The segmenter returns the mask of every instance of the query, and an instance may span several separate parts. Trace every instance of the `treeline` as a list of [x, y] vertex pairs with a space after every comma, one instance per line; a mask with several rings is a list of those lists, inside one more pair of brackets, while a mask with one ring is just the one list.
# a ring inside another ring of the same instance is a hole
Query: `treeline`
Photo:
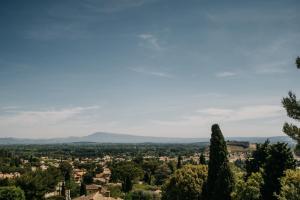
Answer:
[[99, 157], [101, 158], [108, 155], [115, 157], [134, 157], [138, 155], [158, 157], [162, 156], [175, 157], [180, 154], [183, 155], [190, 156], [197, 152], [202, 152], [204, 148], [209, 144], [207, 143], [181, 144], [156, 144], [152, 143], [146, 144], [140, 143], [142, 144], [95, 144], [64, 144], [42, 145], [8, 145], [0, 146], [0, 160], [2, 156], [8, 158], [16, 157], [25, 159], [29, 159], [31, 157], [39, 158], [40, 157], [47, 157], [57, 159], [81, 158], [95, 158]]

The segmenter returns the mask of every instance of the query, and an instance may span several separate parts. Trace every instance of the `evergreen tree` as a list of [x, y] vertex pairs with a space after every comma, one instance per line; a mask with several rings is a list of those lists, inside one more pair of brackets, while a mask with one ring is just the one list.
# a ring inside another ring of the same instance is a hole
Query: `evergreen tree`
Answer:
[[287, 145], [286, 143], [278, 143], [270, 146], [269, 155], [267, 159], [263, 176], [264, 182], [264, 184], [262, 188], [262, 195], [264, 200], [277, 200], [276, 193], [279, 194], [281, 187], [280, 178], [284, 177], [284, 172], [288, 169], [294, 169], [295, 167], [295, 161], [293, 157], [292, 153], [290, 149]]
[[86, 184], [83, 182], [81, 182], [80, 189], [80, 195], [83, 196], [81, 195], [86, 195], [87, 193], [86, 188]]
[[257, 146], [255, 152], [254, 150], [250, 159], [249, 157], [246, 161], [246, 179], [253, 173], [259, 172], [265, 165], [267, 158], [269, 154], [270, 143], [268, 139], [267, 141], [264, 142], [264, 144], [257, 144]]
[[206, 164], [206, 160], [204, 155], [202, 152], [199, 159], [199, 164], [205, 165]]
[[[288, 95], [288, 97], [283, 98], [282, 102], [283, 106], [286, 110], [289, 117], [295, 120], [300, 121], [300, 103], [297, 99], [295, 94], [291, 92], [289, 92]], [[285, 123], [283, 127], [283, 132], [285, 133], [293, 139], [297, 141], [297, 145], [295, 149], [295, 153], [298, 155], [300, 155], [300, 128], [293, 124]], [[300, 69], [300, 57], [297, 57], [296, 62], [297, 68]]]
[[61, 196], [65, 197], [66, 193], [65, 183], [63, 181], [61, 188]]
[[179, 154], [177, 162], [177, 169], [180, 169], [182, 166], [182, 158]]
[[210, 151], [208, 167], [209, 169], [208, 171], [207, 190], [205, 195], [207, 200], [231, 200], [231, 193], [233, 189], [233, 175], [229, 166], [227, 146], [222, 133], [218, 125], [214, 124], [212, 127], [212, 133], [210, 141]]

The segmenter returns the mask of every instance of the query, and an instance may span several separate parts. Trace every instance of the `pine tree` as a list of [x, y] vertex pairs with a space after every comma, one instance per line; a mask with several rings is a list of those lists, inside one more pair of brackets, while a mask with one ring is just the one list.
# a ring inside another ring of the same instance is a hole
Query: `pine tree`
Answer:
[[269, 151], [269, 155], [266, 162], [263, 176], [264, 182], [264, 184], [262, 188], [262, 192], [263, 200], [276, 200], [277, 198], [275, 194], [275, 193], [279, 194], [281, 187], [280, 182], [280, 178], [283, 177], [284, 173], [287, 169], [294, 169], [295, 167], [295, 161], [293, 157], [292, 153], [290, 149], [287, 145], [286, 143], [276, 143], [278, 144], [271, 145]]
[[[288, 95], [288, 97], [283, 98], [282, 102], [283, 106], [286, 110], [289, 117], [298, 121], [300, 121], [300, 101], [298, 100], [297, 99], [295, 94], [291, 92], [289, 92]], [[283, 127], [283, 132], [285, 133], [293, 139], [297, 141], [297, 145], [295, 149], [295, 153], [298, 155], [300, 155], [300, 128], [293, 124], [285, 123]], [[300, 57], [297, 57], [296, 62], [297, 68], [300, 69]]]
[[214, 124], [212, 127], [212, 133], [210, 141], [210, 151], [208, 167], [209, 167], [208, 174], [206, 195], [206, 200], [231, 200], [231, 193], [233, 189], [233, 175], [229, 166], [227, 146], [222, 133], [218, 125]]

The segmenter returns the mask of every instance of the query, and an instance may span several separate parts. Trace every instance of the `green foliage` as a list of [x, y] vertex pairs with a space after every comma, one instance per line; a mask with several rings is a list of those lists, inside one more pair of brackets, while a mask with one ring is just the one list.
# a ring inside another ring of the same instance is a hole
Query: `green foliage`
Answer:
[[199, 163], [203, 165], [207, 164], [206, 163], [206, 160], [204, 155], [202, 152], [199, 159]]
[[80, 196], [85, 195], [87, 195], [86, 185], [83, 181], [80, 186]]
[[110, 192], [110, 196], [114, 198], [123, 198], [123, 193], [121, 189], [122, 189], [121, 186], [117, 185], [108, 185], [108, 189]]
[[122, 191], [124, 192], [128, 192], [132, 189], [133, 183], [134, 180], [142, 177], [143, 176], [143, 172], [139, 165], [133, 162], [129, 162], [125, 161], [116, 164], [113, 166], [112, 167], [112, 179], [116, 181], [118, 180], [122, 182]]
[[209, 167], [208, 173], [207, 188], [205, 196], [209, 200], [217, 200], [221, 199], [226, 200], [230, 200], [231, 198], [230, 194], [231, 194], [233, 187], [233, 181], [234, 183], [233, 175], [229, 166], [227, 146], [222, 133], [218, 125], [216, 124], [212, 126], [212, 133], [210, 141], [210, 151], [208, 169]]
[[72, 198], [75, 197], [79, 196], [80, 192], [80, 185], [76, 183], [72, 178], [70, 181], [66, 182], [66, 188], [70, 190], [70, 195]]
[[71, 164], [68, 162], [64, 161], [60, 163], [59, 168], [61, 172], [62, 176], [63, 174], [64, 179], [66, 182], [70, 181], [72, 173], [72, 169], [73, 171]]
[[300, 68], [300, 57], [297, 57], [296, 60], [296, 65], [299, 70]]
[[299, 200], [300, 194], [300, 171], [299, 169], [297, 170], [287, 170], [284, 177], [281, 180], [281, 191], [277, 198], [280, 200]]
[[264, 184], [262, 188], [262, 193], [263, 199], [268, 200], [275, 200], [277, 199], [275, 195], [273, 194], [281, 192], [280, 191], [281, 186], [280, 183], [280, 178], [284, 176], [284, 171], [288, 169], [294, 169], [295, 167], [295, 161], [293, 157], [292, 153], [289, 147], [284, 143], [278, 143], [270, 146], [269, 153], [266, 163], [263, 176], [264, 182]]
[[178, 199], [183, 200], [199, 199], [197, 200], [206, 199], [202, 197], [202, 191], [207, 178], [207, 176], [208, 170], [206, 165], [185, 165], [180, 169], [176, 170], [174, 175], [171, 176], [171, 177], [166, 183], [163, 187], [162, 195], [162, 199], [165, 200], [174, 200]]
[[90, 172], [86, 173], [83, 177], [83, 182], [86, 184], [92, 184], [93, 182], [93, 174]]
[[156, 169], [156, 170], [154, 174], [155, 180], [155, 184], [158, 185], [162, 185], [165, 181], [170, 176], [172, 172], [169, 167], [165, 164], [161, 165]]
[[[288, 94], [288, 97], [283, 98], [282, 103], [289, 117], [295, 120], [300, 121], [300, 104], [298, 99], [297, 101], [296, 95], [290, 91]], [[300, 128], [293, 124], [285, 123], [284, 122], [283, 131], [285, 133], [293, 139], [297, 141], [297, 145], [295, 153], [298, 155], [300, 155]], [[296, 62], [297, 68], [300, 69], [300, 57], [297, 57]]]
[[182, 158], [179, 154], [177, 161], [177, 169], [180, 169], [182, 166]]
[[145, 176], [144, 177], [144, 181], [148, 183], [149, 184], [153, 183], [152, 182], [152, 177], [159, 165], [159, 164], [158, 160], [154, 159], [149, 159], [147, 160], [146, 160], [142, 163], [142, 167], [144, 171]]
[[0, 200], [25, 200], [25, 196], [23, 190], [19, 189], [21, 188], [15, 187], [0, 187]]
[[264, 144], [257, 144], [257, 146], [256, 150], [252, 152], [252, 156], [246, 160], [246, 169], [247, 175], [246, 173], [246, 178], [252, 174], [253, 173], [258, 172], [265, 166], [269, 153], [270, 143], [268, 139]]
[[239, 176], [236, 180], [234, 191], [232, 194], [232, 199], [235, 200], [260, 200], [261, 198], [261, 196], [260, 189], [263, 183], [263, 179], [261, 173], [257, 172], [251, 174], [246, 181], [244, 180], [243, 176]]
[[139, 190], [131, 192], [125, 196], [125, 200], [160, 200], [160, 195], [151, 191]]
[[29, 172], [16, 179], [16, 185], [20, 187], [24, 192], [26, 197], [26, 199], [34, 200], [38, 200], [43, 199], [44, 194], [47, 192], [53, 191], [54, 188], [57, 184], [59, 180], [59, 175], [58, 170], [51, 168], [47, 169], [49, 170], [43, 171]]
[[61, 196], [57, 196], [53, 197], [47, 198], [47, 200], [65, 200], [65, 197]]

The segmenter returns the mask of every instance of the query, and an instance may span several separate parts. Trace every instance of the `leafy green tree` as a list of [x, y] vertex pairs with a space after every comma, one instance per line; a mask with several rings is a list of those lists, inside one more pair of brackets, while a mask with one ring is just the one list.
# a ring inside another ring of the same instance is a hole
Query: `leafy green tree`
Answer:
[[220, 128], [216, 123], [212, 127], [212, 133], [210, 141], [210, 151], [208, 167], [208, 172], [207, 189], [205, 195], [207, 200], [220, 200], [218, 199], [227, 200], [231, 200], [231, 193], [233, 189], [233, 184], [234, 182], [233, 175], [229, 166], [227, 146]]
[[36, 172], [29, 172], [23, 175], [19, 178], [16, 181], [16, 186], [20, 187], [24, 192], [25, 194], [26, 199], [35, 200], [39, 200], [43, 199], [44, 196], [47, 191], [47, 180], [43, 177], [45, 177], [43, 172], [38, 171]]
[[0, 187], [0, 200], [25, 200], [25, 196], [23, 190], [19, 189], [21, 188], [15, 187]]
[[244, 180], [244, 177], [242, 176], [239, 177], [236, 181], [234, 192], [232, 194], [232, 199], [235, 200], [260, 200], [261, 198], [261, 196], [260, 189], [263, 183], [263, 181], [262, 174], [258, 172], [254, 173], [252, 173], [248, 178], [247, 180]]
[[132, 189], [134, 180], [139, 178], [142, 177], [143, 173], [143, 171], [140, 167], [140, 166], [133, 162], [129, 162], [125, 161], [115, 164], [112, 168], [112, 179], [116, 181], [118, 180], [122, 182], [122, 191], [124, 192], [128, 192]]
[[[283, 98], [282, 103], [286, 111], [288, 116], [293, 119], [299, 122], [300, 120], [300, 101], [297, 99], [295, 94], [290, 91], [288, 94], [288, 97]], [[283, 132], [287, 134], [289, 136], [296, 141], [297, 141], [297, 145], [295, 149], [295, 153], [298, 155], [300, 155], [300, 128], [293, 124], [290, 124], [286, 122], [283, 127]], [[300, 68], [300, 57], [297, 57], [296, 60], [296, 65], [299, 70]]]
[[162, 200], [203, 200], [205, 199], [202, 195], [203, 188], [207, 178], [208, 169], [206, 165], [186, 165], [179, 169], [175, 171], [175, 172], [165, 184], [163, 187], [162, 192]]
[[144, 171], [145, 175], [144, 177], [144, 181], [148, 183], [150, 185], [152, 182], [152, 177], [155, 171], [158, 167], [159, 166], [159, 162], [155, 159], [150, 159], [145, 161], [144, 161], [142, 165], [142, 167]]
[[287, 170], [284, 177], [281, 180], [281, 191], [277, 198], [280, 200], [299, 200], [300, 194], [300, 171], [299, 169], [297, 170]]
[[256, 150], [252, 152], [252, 156], [246, 160], [246, 169], [247, 175], [246, 173], [246, 178], [250, 176], [251, 176], [252, 173], [258, 172], [265, 166], [267, 158], [268, 158], [269, 154], [270, 143], [268, 139], [267, 141], [266, 141], [262, 144], [257, 144]]
[[79, 196], [80, 192], [80, 185], [75, 182], [73, 178], [69, 181], [67, 183], [66, 181], [65, 188], [66, 188], [70, 190], [70, 195], [72, 198], [75, 197]]
[[171, 173], [174, 173], [176, 169], [176, 162], [172, 160], [171, 162], [170, 160], [167, 164], [169, 168], [171, 171]]
[[276, 200], [277, 198], [275, 194], [275, 193], [279, 194], [281, 187], [280, 182], [280, 178], [282, 178], [286, 169], [294, 169], [295, 167], [295, 161], [293, 157], [292, 153], [290, 149], [287, 145], [286, 143], [277, 143], [270, 146], [269, 153], [266, 163], [263, 176], [264, 182], [264, 184], [262, 188], [262, 196], [264, 200]]
[[155, 180], [155, 184], [157, 185], [161, 185], [166, 181], [164, 180], [168, 179], [172, 172], [166, 164], [163, 164], [158, 167], [154, 173]]
[[66, 161], [64, 161], [60, 163], [59, 168], [61, 172], [61, 173], [63, 176], [65, 181], [67, 182], [71, 180], [72, 172], [73, 169], [70, 163]]

